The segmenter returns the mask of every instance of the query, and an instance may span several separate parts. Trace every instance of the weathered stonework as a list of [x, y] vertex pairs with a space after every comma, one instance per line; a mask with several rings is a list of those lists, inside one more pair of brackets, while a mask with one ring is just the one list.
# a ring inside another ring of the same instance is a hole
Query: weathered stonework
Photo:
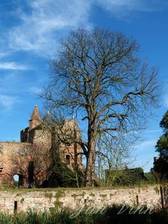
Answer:
[[147, 186], [149, 187], [135, 188], [111, 189], [94, 188], [92, 189], [58, 189], [43, 191], [45, 190], [31, 191], [26, 192], [24, 191], [17, 191], [11, 192], [0, 191], [0, 210], [4, 212], [12, 213], [17, 210], [17, 212], [25, 212], [30, 209], [38, 212], [41, 211], [47, 211], [50, 209], [55, 208], [57, 209], [62, 208], [79, 211], [80, 209], [89, 208], [102, 209], [103, 207], [110, 206], [114, 204], [124, 205], [125, 204], [132, 206], [142, 206], [147, 205], [147, 207], [152, 209], [161, 207], [160, 193], [158, 190], [160, 186]]
[[[29, 126], [21, 131], [21, 142], [0, 142], [0, 185], [5, 184], [9, 186], [13, 185], [14, 181], [13, 176], [18, 174], [20, 185], [27, 187], [32, 183], [34, 178], [36, 181], [36, 183], [39, 187], [47, 178], [47, 171], [50, 165], [51, 159], [50, 155], [50, 151], [53, 146], [53, 133], [47, 129], [43, 128], [42, 124], [42, 120], [39, 113], [37, 105], [35, 107], [30, 120], [29, 121]], [[67, 164], [69, 168], [73, 169], [75, 160], [75, 156], [81, 149], [80, 147], [74, 144], [67, 146], [61, 144], [58, 151], [59, 151], [58, 155], [63, 163]], [[76, 163], [82, 167], [82, 160], [81, 156], [78, 156]], [[72, 126], [74, 121], [66, 121], [64, 129], [68, 125]], [[33, 174], [31, 170], [33, 166]]]
[[[30, 143], [25, 143], [7, 142], [0, 142], [0, 184], [6, 184], [9, 186], [13, 184], [13, 176], [16, 174], [22, 175], [23, 171], [27, 169], [27, 165], [28, 159], [25, 155], [25, 154], [29, 154], [29, 152], [31, 148], [32, 147]], [[22, 154], [23, 152], [23, 156]]]

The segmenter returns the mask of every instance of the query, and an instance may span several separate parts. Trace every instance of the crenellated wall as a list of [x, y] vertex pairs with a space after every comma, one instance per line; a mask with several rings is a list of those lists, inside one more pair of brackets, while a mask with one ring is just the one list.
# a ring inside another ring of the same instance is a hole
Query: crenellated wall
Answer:
[[33, 190], [28, 190], [0, 191], [0, 211], [11, 213], [16, 212], [26, 211], [30, 209], [37, 211], [47, 211], [51, 208], [68, 208], [73, 210], [77, 210], [88, 207], [93, 207], [98, 209], [115, 204], [127, 204], [131, 206], [140, 205], [138, 206], [146, 205], [150, 208], [156, 208], [161, 207], [160, 197], [159, 186], [147, 186], [149, 187], [133, 188], [109, 189], [102, 188], [82, 189], [62, 189], [62, 188], [46, 190], [41, 189], [32, 191]]

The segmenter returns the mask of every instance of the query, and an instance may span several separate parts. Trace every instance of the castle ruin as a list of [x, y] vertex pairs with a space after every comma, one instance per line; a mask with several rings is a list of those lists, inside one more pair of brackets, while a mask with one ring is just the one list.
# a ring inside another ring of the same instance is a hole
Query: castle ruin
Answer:
[[[47, 180], [48, 170], [51, 164], [51, 149], [53, 149], [54, 140], [57, 136], [53, 136], [53, 132], [48, 129], [43, 128], [43, 120], [41, 119], [39, 111], [37, 105], [35, 107], [30, 120], [29, 121], [29, 126], [21, 131], [20, 136], [20, 142], [0, 142], [0, 185], [5, 184], [9, 186], [14, 185], [14, 176], [17, 175], [19, 179], [19, 185], [27, 187], [36, 179], [36, 184], [40, 186], [43, 182]], [[82, 168], [81, 147], [76, 143], [68, 145], [61, 143], [57, 149], [57, 155], [63, 164], [65, 164], [69, 169], [73, 170], [77, 166]], [[64, 126], [65, 130], [67, 126], [74, 127], [76, 128], [76, 124], [74, 120], [70, 120], [65, 122]]]

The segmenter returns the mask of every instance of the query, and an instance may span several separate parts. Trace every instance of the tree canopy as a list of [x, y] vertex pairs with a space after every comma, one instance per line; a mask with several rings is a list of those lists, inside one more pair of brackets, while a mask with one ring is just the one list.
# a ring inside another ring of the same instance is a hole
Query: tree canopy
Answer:
[[156, 146], [156, 150], [159, 154], [159, 158], [155, 159], [154, 164], [154, 170], [158, 175], [160, 180], [167, 179], [168, 177], [168, 110], [164, 115], [160, 123], [160, 127], [162, 128], [164, 132], [162, 136], [161, 136], [157, 142]]

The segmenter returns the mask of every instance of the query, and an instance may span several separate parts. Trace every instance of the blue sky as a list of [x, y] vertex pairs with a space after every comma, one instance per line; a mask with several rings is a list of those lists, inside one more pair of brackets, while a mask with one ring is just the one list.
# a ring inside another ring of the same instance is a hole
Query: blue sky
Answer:
[[159, 72], [160, 92], [159, 107], [154, 110], [145, 130], [140, 133], [141, 141], [137, 142], [135, 146], [135, 150], [133, 154], [134, 166], [141, 166], [146, 170], [152, 167], [153, 160], [153, 156], [156, 155], [154, 147], [157, 140], [162, 132], [159, 126], [159, 122], [163, 115], [166, 111], [168, 106], [168, 25], [168, 1], [164, 0], [91, 0], [1, 0], [0, 3], [0, 109], [0, 141], [14, 140], [18, 142], [20, 129], [26, 127], [34, 105], [38, 104], [42, 111], [42, 104], [41, 100], [38, 96], [42, 88], [46, 83], [50, 72], [49, 67], [49, 61], [57, 55], [57, 50], [59, 47], [59, 40], [67, 34], [71, 30], [80, 27], [91, 29], [96, 26], [122, 32], [129, 37], [136, 39], [140, 45], [140, 49], [139, 53], [142, 58], [158, 68]]

